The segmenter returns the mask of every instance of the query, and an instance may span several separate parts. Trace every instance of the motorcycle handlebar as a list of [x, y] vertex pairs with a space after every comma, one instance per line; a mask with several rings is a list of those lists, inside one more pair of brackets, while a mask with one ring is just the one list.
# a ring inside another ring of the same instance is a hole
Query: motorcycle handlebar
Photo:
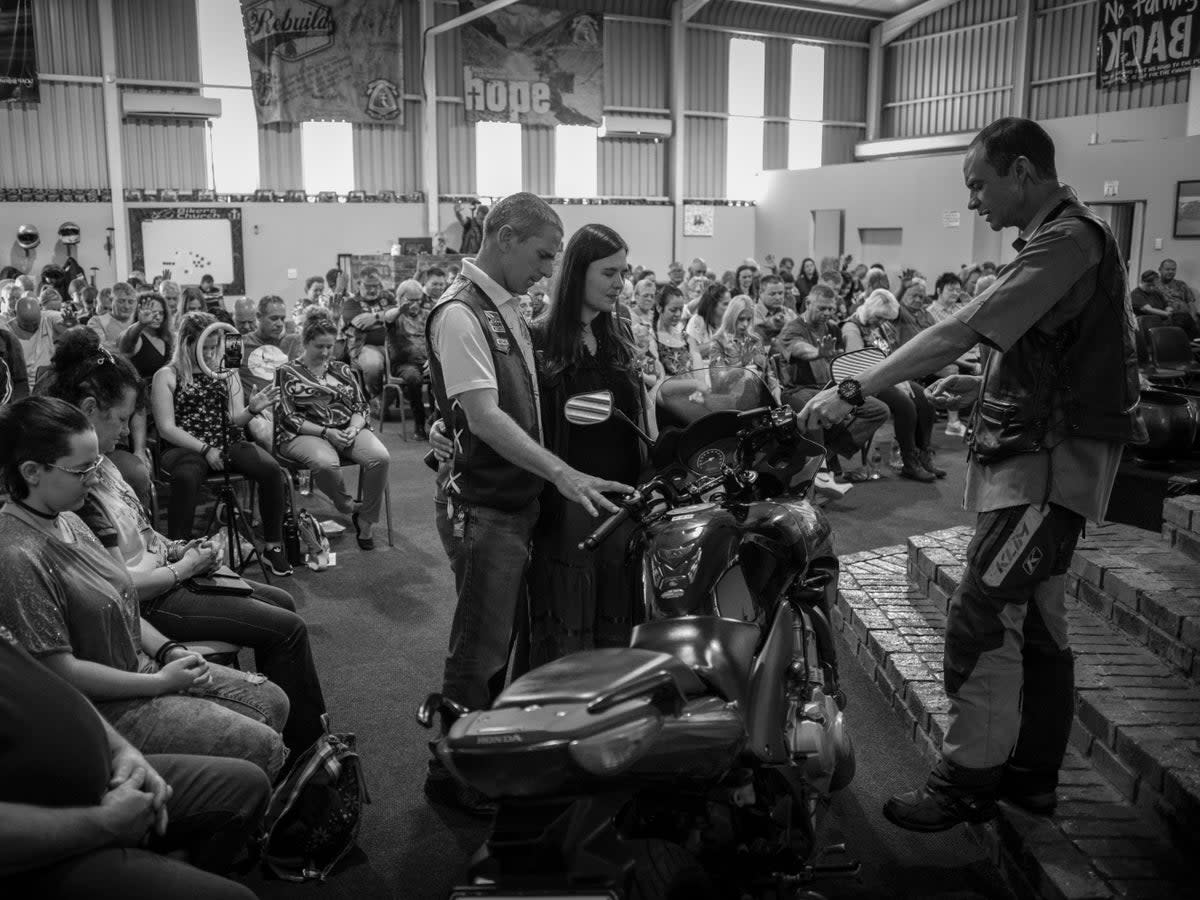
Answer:
[[623, 523], [631, 516], [631, 508], [627, 506], [622, 506], [617, 512], [611, 515], [586, 538], [579, 544], [579, 549], [587, 551], [595, 550], [597, 546], [605, 540]]

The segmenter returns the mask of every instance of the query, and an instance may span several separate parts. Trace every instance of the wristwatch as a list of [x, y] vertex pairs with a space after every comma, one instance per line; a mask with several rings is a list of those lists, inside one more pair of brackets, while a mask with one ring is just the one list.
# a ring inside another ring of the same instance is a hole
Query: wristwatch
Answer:
[[852, 378], [847, 378], [838, 385], [837, 392], [840, 399], [854, 407], [861, 407], [865, 402], [860, 383], [856, 380]]

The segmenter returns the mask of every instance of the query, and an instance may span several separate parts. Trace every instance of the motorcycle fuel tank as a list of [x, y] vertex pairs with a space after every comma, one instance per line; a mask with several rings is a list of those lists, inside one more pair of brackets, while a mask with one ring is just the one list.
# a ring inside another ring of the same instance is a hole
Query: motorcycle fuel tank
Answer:
[[[790, 578], [803, 576], [809, 560], [828, 542], [830, 527], [825, 517], [805, 500], [765, 501], [723, 506], [708, 502], [677, 508], [644, 530], [639, 550], [643, 563], [643, 597], [647, 621], [691, 615], [717, 616], [764, 624], [771, 611], [763, 605], [767, 598], [778, 598]], [[722, 585], [731, 569], [740, 565], [738, 584]]]

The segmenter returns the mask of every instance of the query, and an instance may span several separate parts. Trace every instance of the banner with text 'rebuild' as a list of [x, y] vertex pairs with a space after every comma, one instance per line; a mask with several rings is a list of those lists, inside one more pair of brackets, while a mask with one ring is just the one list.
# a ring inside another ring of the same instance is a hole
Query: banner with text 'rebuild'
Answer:
[[403, 124], [402, 83], [401, 3], [387, 0], [242, 0], [242, 11], [256, 108], [259, 123], [298, 122], [309, 120], [334, 119], [353, 122]]
[[1097, 45], [1097, 85], [1106, 88], [1128, 83], [1166, 78], [1184, 74], [1193, 67], [1200, 65], [1200, 0], [1097, 0], [1099, 8], [1099, 33]]
[[[601, 125], [603, 102], [603, 22], [600, 14], [560, 11], [518, 3], [471, 22], [460, 28], [464, 69], [464, 97], [467, 121], [502, 121], [533, 125]], [[461, 0], [460, 13], [466, 13], [483, 4], [477, 0]]]
[[39, 80], [37, 70], [35, 41], [33, 0], [0, 0], [0, 102], [18, 102], [37, 103], [40, 99]]

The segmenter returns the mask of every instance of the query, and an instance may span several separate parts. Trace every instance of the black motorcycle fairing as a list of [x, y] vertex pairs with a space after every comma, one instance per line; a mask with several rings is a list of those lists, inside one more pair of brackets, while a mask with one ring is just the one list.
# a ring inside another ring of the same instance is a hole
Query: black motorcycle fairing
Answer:
[[795, 650], [794, 628], [796, 623], [796, 614], [789, 603], [780, 603], [777, 607], [770, 629], [761, 649], [755, 658], [749, 684], [750, 700], [746, 707], [747, 713], [746, 725], [751, 751], [765, 762], [780, 763], [788, 761], [788, 750], [783, 740], [784, 733], [779, 724], [786, 719], [787, 704], [785, 690], [787, 668], [793, 661]]
[[619, 691], [664, 670], [670, 674], [683, 697], [699, 695], [706, 691], [705, 686], [690, 668], [671, 654], [633, 647], [621, 647], [582, 651], [562, 657], [521, 676], [502, 692], [493, 704], [492, 709], [553, 704], [589, 704], [606, 694]]
[[761, 633], [759, 627], [751, 623], [713, 616], [688, 616], [646, 622], [635, 627], [632, 639], [633, 647], [670, 654], [694, 671], [727, 701], [744, 704], [747, 698], [751, 668]]
[[652, 749], [631, 766], [629, 775], [644, 781], [658, 781], [677, 787], [683, 781], [702, 781], [722, 776], [740, 755], [746, 742], [745, 724], [741, 712], [734, 704], [717, 697], [706, 697], [695, 700], [686, 707], [686, 716], [665, 719]]

